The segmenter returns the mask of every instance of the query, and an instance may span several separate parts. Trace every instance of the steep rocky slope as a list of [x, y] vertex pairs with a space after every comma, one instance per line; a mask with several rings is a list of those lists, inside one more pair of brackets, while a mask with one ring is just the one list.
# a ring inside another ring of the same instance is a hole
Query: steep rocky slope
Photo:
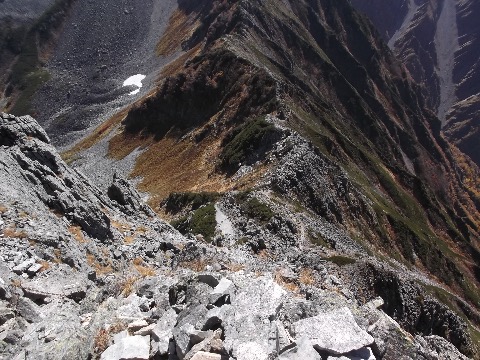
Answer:
[[436, 1], [421, 0], [401, 1], [352, 0], [352, 4], [363, 13], [367, 14], [397, 56], [404, 62], [414, 79], [425, 86], [423, 95], [442, 121], [447, 137], [478, 164], [480, 163], [478, 143], [479, 135], [478, 87], [479, 65], [479, 27], [476, 20], [480, 11], [480, 7], [477, 1], [456, 1], [452, 0]]
[[[63, 125], [49, 116], [44, 122], [58, 144], [81, 133], [89, 134], [63, 154], [63, 158], [98, 182], [98, 189], [66, 166], [45, 142], [47, 138], [29, 118], [4, 118], [5, 190], [21, 183], [38, 209], [39, 225], [62, 217], [52, 232], [65, 234], [67, 256], [58, 248], [47, 261], [67, 264], [90, 276], [93, 298], [71, 299], [75, 311], [94, 320], [86, 321], [81, 354], [98, 353], [111, 343], [111, 334], [142, 317], [147, 323], [131, 324], [130, 335], [145, 327], [136, 337], [119, 335], [104, 358], [133, 342], [161, 359], [167, 350], [181, 358], [198, 356], [187, 351], [200, 349], [246, 360], [253, 351], [265, 359], [280, 351], [285, 358], [329, 356], [365, 347], [363, 357], [396, 358], [403, 353], [419, 359], [440, 357], [442, 351], [461, 358], [451, 344], [468, 357], [477, 355], [479, 315], [479, 169], [440, 135], [441, 124], [404, 66], [395, 58], [367, 20], [354, 11], [347, 0], [257, 1], [217, 1], [180, 1], [163, 14], [152, 12], [151, 22], [164, 24], [147, 37], [159, 39], [152, 57], [149, 94], [140, 92], [135, 103], [122, 109], [101, 108], [101, 104], [128, 104], [109, 97], [84, 104], [72, 93], [79, 106], [69, 108], [69, 119], [80, 124], [76, 129], [68, 119]], [[26, 227], [26, 235], [7, 225], [9, 269], [2, 275], [19, 283], [10, 269], [27, 262], [16, 271], [28, 278], [32, 260], [15, 254], [20, 242], [36, 235], [24, 219], [35, 218], [22, 206], [17, 191], [5, 191], [5, 220]], [[362, 345], [338, 349], [314, 342], [322, 340], [303, 331], [306, 327], [323, 328], [317, 315], [351, 319], [339, 326], [363, 335]], [[114, 168], [131, 175], [154, 211], [170, 221], [179, 232], [157, 219], [124, 180], [116, 176], [110, 187]], [[102, 120], [103, 116], [81, 116], [90, 106], [114, 115], [92, 131], [84, 128]], [[375, 342], [357, 330], [344, 306], [352, 313], [361, 329], [369, 331]], [[6, 350], [10, 354], [23, 348], [18, 339]], [[228, 280], [234, 282], [234, 294], [223, 292]], [[253, 298], [252, 314], [245, 310], [248, 298]], [[211, 299], [212, 288], [222, 292], [221, 298]], [[49, 86], [48, 82], [36, 96], [39, 100]], [[380, 314], [371, 309], [384, 301]], [[56, 345], [48, 338], [45, 351]], [[74, 5], [71, 13], [87, 11]], [[60, 40], [57, 48], [73, 46]], [[134, 311], [121, 318], [124, 307]], [[90, 2], [85, 18], [95, 9]], [[123, 60], [112, 71], [121, 71]], [[252, 294], [266, 292], [266, 299]], [[137, 295], [123, 299], [132, 290]], [[384, 300], [369, 303], [379, 295]], [[85, 68], [99, 65], [85, 62]], [[38, 340], [23, 339], [33, 345]]]
[[[214, 200], [217, 214], [222, 214], [222, 223], [214, 243], [203, 242], [200, 235], [185, 237], [156, 217], [151, 209], [141, 202], [135, 190], [125, 180], [114, 178], [107, 197], [79, 173], [67, 166], [49, 143], [47, 135], [32, 118], [0, 114], [0, 232], [0, 359], [234, 359], [241, 360], [277, 358], [284, 359], [335, 359], [341, 356], [365, 359], [407, 357], [417, 359], [434, 359], [438, 358], [467, 359], [440, 335], [447, 338], [467, 355], [475, 351], [465, 322], [426, 291], [436, 286], [429, 280], [423, 279], [401, 267], [383, 264], [374, 258], [359, 253], [356, 260], [336, 255], [337, 251], [305, 244], [285, 207], [270, 203], [275, 212], [265, 227], [258, 222], [268, 220], [242, 211], [240, 195], [252, 199], [265, 196], [261, 190], [248, 194], [230, 193]], [[268, 244], [268, 252], [252, 253], [250, 239], [239, 243], [235, 236], [241, 233]], [[348, 237], [331, 227], [329, 240], [350, 247]], [[297, 215], [311, 222], [311, 228], [323, 228], [314, 214]], [[381, 309], [394, 312], [403, 326], [417, 335], [413, 337]], [[307, 150], [309, 145], [297, 137], [298, 147]], [[442, 290], [460, 304], [462, 300]], [[376, 297], [379, 291], [386, 300]]]
[[[407, 73], [388, 51], [367, 22], [351, 10], [347, 2], [322, 1], [275, 5], [271, 3], [219, 2], [202, 9], [204, 22], [190, 30], [184, 38], [174, 38], [177, 32], [166, 31], [160, 45], [174, 39], [187, 50], [187, 55], [168, 66], [156, 92], [116, 120], [123, 120], [124, 129], [109, 141], [111, 155], [119, 159], [141, 146], [145, 148], [138, 158], [132, 176], [141, 178], [140, 189], [153, 195], [150, 202], [156, 209], [168, 194], [175, 191], [224, 191], [229, 189], [250, 187], [264, 177], [272, 191], [286, 199], [292, 199], [349, 234], [374, 251], [386, 252], [397, 259], [424, 267], [461, 292], [468, 293], [472, 302], [477, 305], [475, 297], [478, 244], [478, 169], [464, 160], [462, 169], [456, 162], [463, 157], [440, 137], [440, 123], [424, 104], [419, 89], [409, 79]], [[281, 138], [285, 138], [292, 129], [312, 142], [312, 149], [336, 166], [330, 167], [322, 160], [310, 157], [308, 153], [294, 155], [297, 160], [282, 168], [288, 150], [274, 158], [268, 155]], [[196, 17], [185, 4], [177, 10]], [[90, 137], [85, 144], [95, 141]], [[328, 188], [336, 189], [329, 195]]]

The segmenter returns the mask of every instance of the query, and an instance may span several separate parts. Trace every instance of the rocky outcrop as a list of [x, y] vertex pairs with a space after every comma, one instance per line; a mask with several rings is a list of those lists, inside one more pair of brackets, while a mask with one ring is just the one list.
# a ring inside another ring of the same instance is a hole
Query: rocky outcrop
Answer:
[[125, 213], [131, 215], [136, 212], [141, 211], [145, 213], [146, 215], [153, 216], [154, 214], [153, 210], [149, 207], [141, 200], [140, 196], [134, 186], [126, 180], [121, 178], [115, 173], [114, 175], [112, 184], [109, 186], [107, 194], [110, 199], [116, 202], [121, 206]]
[[[40, 198], [51, 211], [56, 211], [76, 223], [86, 232], [94, 238], [105, 239], [111, 237], [109, 219], [99, 208], [107, 205], [99, 194], [98, 190], [88, 183], [86, 179], [66, 166], [49, 142], [47, 135], [34, 119], [28, 116], [17, 118], [9, 115], [1, 114], [0, 133], [2, 137], [2, 145], [7, 147], [6, 151], [1, 153], [5, 176], [3, 180], [6, 184], [18, 182], [15, 176], [28, 182], [35, 184], [32, 196]], [[6, 169], [16, 169], [16, 174]]]

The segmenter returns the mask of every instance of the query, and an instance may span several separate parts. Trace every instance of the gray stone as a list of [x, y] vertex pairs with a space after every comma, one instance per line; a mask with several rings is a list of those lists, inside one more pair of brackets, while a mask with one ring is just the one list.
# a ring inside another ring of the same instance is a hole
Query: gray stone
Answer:
[[8, 292], [8, 288], [5, 283], [4, 280], [0, 278], [0, 299], [3, 300], [9, 300], [11, 297], [11, 295], [9, 291]]
[[71, 299], [75, 301], [80, 301], [86, 297], [86, 287], [80, 284], [76, 283], [75, 284], [71, 284], [64, 286], [64, 294], [66, 297]]
[[126, 180], [121, 178], [115, 172], [114, 174], [112, 183], [108, 189], [107, 193], [109, 198], [114, 201], [121, 205], [121, 209], [128, 215], [132, 215], [139, 211], [143, 212], [149, 216], [154, 216], [155, 214], [153, 210], [141, 200], [141, 198], [134, 186]]
[[416, 341], [416, 346], [419, 347], [419, 352], [422, 356], [428, 360], [468, 360], [469, 358], [460, 353], [457, 348], [445, 339], [435, 335], [423, 337], [419, 336], [414, 337]]
[[36, 274], [42, 269], [42, 265], [37, 263], [35, 263], [27, 269], [27, 273], [32, 276]]
[[37, 322], [41, 320], [42, 320], [41, 312], [39, 306], [29, 299], [24, 297], [22, 297], [18, 299], [17, 306], [17, 310], [20, 315], [27, 321], [32, 323], [33, 322]]
[[212, 274], [204, 273], [206, 274], [199, 274], [197, 278], [199, 282], [205, 283], [206, 284], [213, 288], [215, 288], [219, 283], [219, 279], [218, 281], [217, 277]]
[[411, 338], [411, 335], [404, 331], [397, 322], [387, 315], [382, 312], [378, 311], [378, 319], [375, 323], [368, 327], [368, 332], [375, 340], [375, 346], [378, 352], [379, 353], [384, 354], [389, 357], [396, 357], [405, 352], [413, 347], [413, 342]]
[[129, 331], [125, 330], [118, 333], [113, 336], [113, 341], [114, 343], [118, 343], [123, 339], [129, 336], [128, 332]]
[[271, 325], [271, 329], [269, 339], [270, 349], [279, 355], [283, 350], [291, 345], [293, 341], [287, 331], [283, 325], [281, 321], [275, 320]]
[[344, 307], [317, 316], [300, 320], [294, 323], [296, 338], [306, 336], [311, 340], [317, 350], [325, 351], [334, 354], [344, 354], [372, 344], [374, 341], [373, 337], [359, 327], [356, 322], [352, 314], [348, 308]]
[[321, 360], [321, 356], [319, 354], [314, 348], [312, 343], [309, 339], [305, 337], [300, 337], [295, 343], [296, 346], [280, 354], [279, 360], [297, 360], [301, 359], [316, 360]]
[[192, 360], [222, 360], [222, 356], [219, 354], [210, 353], [202, 351], [198, 351], [191, 359]]
[[122, 338], [116, 343], [106, 349], [101, 355], [100, 360], [148, 360], [150, 351], [150, 336], [130, 336]]
[[12, 269], [16, 274], [21, 274], [27, 271], [35, 262], [33, 259], [28, 259], [19, 264]]
[[133, 322], [128, 325], [128, 330], [131, 332], [135, 332], [139, 330], [148, 326], [149, 325], [147, 321], [143, 319], [139, 320], [137, 320]]
[[226, 278], [222, 278], [218, 284], [212, 291], [209, 296], [209, 301], [211, 304], [215, 304], [218, 300], [226, 295], [230, 296], [230, 302], [232, 297], [234, 289], [234, 286], [232, 281]]
[[156, 324], [151, 324], [138, 330], [134, 333], [134, 335], [138, 335], [142, 336], [151, 335], [154, 328], [155, 328]]
[[191, 335], [195, 333], [195, 327], [191, 324], [187, 323], [179, 327], [174, 328], [173, 332], [174, 340], [175, 338], [177, 356], [182, 360], [186, 354], [189, 350]]
[[14, 312], [10, 309], [4, 308], [0, 308], [0, 326], [2, 325], [9, 320], [15, 317], [15, 316]]
[[205, 332], [198, 332], [191, 335], [191, 343], [196, 343], [185, 356], [183, 360], [190, 360], [199, 352], [206, 352], [208, 353], [214, 351], [218, 353], [220, 352], [227, 356], [227, 353], [224, 348], [221, 339], [222, 332], [219, 328], [215, 332], [211, 331]]
[[174, 338], [172, 330], [176, 323], [178, 315], [176, 313], [173, 309], [169, 309], [156, 324], [152, 331], [152, 339], [154, 340], [156, 349], [153, 349], [154, 354], [158, 352], [162, 356], [167, 354], [169, 349], [170, 339]]

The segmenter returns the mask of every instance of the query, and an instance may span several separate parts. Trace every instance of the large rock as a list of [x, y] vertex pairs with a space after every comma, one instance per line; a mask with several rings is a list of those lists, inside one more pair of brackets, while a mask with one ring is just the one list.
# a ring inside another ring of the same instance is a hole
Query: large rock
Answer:
[[155, 214], [151, 208], [143, 202], [140, 196], [135, 188], [126, 180], [120, 177], [115, 172], [112, 183], [108, 189], [108, 197], [112, 200], [116, 202], [120, 205], [122, 210], [127, 214], [131, 215], [137, 212], [141, 211], [150, 216], [154, 216]]
[[102, 360], [148, 360], [150, 352], [150, 336], [129, 336], [121, 339], [116, 343], [105, 350], [102, 354], [100, 358]]
[[285, 299], [286, 291], [269, 277], [261, 277], [254, 279], [248, 278], [248, 281], [236, 279], [235, 284], [238, 288], [234, 300], [229, 304], [212, 308], [206, 315], [201, 327], [208, 330], [221, 325], [225, 332], [225, 339], [224, 344], [227, 351], [232, 353], [237, 360], [267, 359], [269, 355], [277, 350], [269, 342], [272, 320], [277, 317]]
[[152, 331], [152, 351], [154, 354], [159, 353], [159, 355], [163, 356], [167, 354], [169, 349], [170, 339], [174, 338], [172, 330], [176, 323], [177, 319], [177, 315], [173, 309], [169, 309], [156, 324]]
[[316, 349], [330, 353], [339, 355], [371, 345], [374, 341], [373, 337], [359, 327], [349, 309], [344, 307], [317, 316], [300, 320], [294, 323], [294, 329], [297, 338], [306, 337], [310, 339]]
[[16, 311], [27, 321], [32, 323], [33, 322], [37, 322], [43, 319], [41, 314], [40, 307], [34, 303], [34, 302], [27, 298], [23, 297], [22, 297], [18, 299]]
[[296, 346], [284, 352], [279, 356], [279, 360], [295, 360], [302, 359], [317, 360], [321, 360], [321, 356], [314, 348], [312, 343], [309, 339], [305, 337], [301, 337], [295, 342]]
[[30, 116], [17, 117], [3, 113], [0, 113], [0, 117], [2, 121], [0, 121], [0, 145], [12, 146], [14, 144], [19, 140], [29, 137], [33, 137], [38, 139], [45, 143], [51, 143], [44, 129]]

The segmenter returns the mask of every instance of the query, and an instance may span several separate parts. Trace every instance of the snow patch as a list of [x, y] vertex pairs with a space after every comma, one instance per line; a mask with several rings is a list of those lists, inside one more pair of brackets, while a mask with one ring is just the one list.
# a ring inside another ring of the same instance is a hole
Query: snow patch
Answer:
[[143, 85], [142, 82], [145, 78], [147, 76], [140, 74], [136, 74], [126, 79], [123, 84], [124, 88], [126, 86], [135, 86], [138, 88], [137, 89], [129, 93], [129, 95], [134, 95], [138, 93]]

